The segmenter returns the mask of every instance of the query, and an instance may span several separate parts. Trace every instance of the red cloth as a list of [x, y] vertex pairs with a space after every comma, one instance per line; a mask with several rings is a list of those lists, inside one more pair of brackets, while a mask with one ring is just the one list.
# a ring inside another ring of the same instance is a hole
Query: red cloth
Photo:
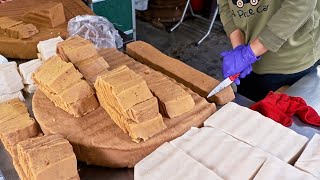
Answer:
[[303, 122], [316, 126], [320, 126], [320, 118], [316, 111], [312, 107], [308, 106], [302, 98], [298, 97], [292, 97], [285, 94], [276, 94], [272, 92], [268, 92], [270, 93], [262, 100], [256, 103], [249, 108], [259, 112], [265, 116], [270, 118], [279, 123], [287, 127], [291, 126], [293, 121], [291, 118], [293, 115], [297, 115]]

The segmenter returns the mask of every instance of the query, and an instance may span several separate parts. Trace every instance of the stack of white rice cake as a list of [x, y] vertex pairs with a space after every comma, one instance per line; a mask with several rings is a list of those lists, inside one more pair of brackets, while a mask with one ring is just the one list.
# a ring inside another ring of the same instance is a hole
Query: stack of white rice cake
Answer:
[[204, 128], [193, 128], [180, 137], [168, 143], [164, 144], [136, 165], [134, 175], [136, 180], [153, 179], [227, 179], [233, 180], [246, 179], [267, 180], [271, 179], [292, 180], [315, 180], [320, 178], [320, 137], [316, 134], [306, 147], [308, 139], [266, 117], [254, 111], [231, 102], [223, 107], [204, 122]]

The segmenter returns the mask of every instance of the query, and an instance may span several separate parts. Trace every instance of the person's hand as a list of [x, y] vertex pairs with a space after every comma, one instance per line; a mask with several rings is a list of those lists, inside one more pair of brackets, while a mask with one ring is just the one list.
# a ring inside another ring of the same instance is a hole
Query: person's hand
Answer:
[[11, 0], [0, 0], [0, 4], [3, 3], [10, 1], [13, 1]]
[[[222, 59], [223, 57], [223, 72], [224, 78], [240, 73], [240, 78], [244, 78], [246, 76], [251, 73], [252, 69], [251, 63], [252, 64], [255, 62], [260, 59], [260, 57], [256, 57], [251, 48], [250, 45], [239, 45], [234, 49], [230, 51], [226, 51], [221, 53]], [[238, 77], [234, 82], [238, 85], [240, 84], [240, 81]]]

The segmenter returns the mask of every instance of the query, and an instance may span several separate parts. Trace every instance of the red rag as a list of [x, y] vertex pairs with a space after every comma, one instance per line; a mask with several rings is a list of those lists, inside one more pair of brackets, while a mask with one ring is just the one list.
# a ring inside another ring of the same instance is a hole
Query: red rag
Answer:
[[263, 115], [270, 118], [279, 123], [287, 127], [291, 126], [293, 121], [291, 118], [293, 115], [297, 115], [303, 122], [316, 126], [320, 126], [320, 118], [316, 111], [312, 107], [308, 106], [302, 98], [298, 97], [292, 97], [285, 94], [276, 94], [271, 91], [264, 99], [256, 103], [249, 108], [259, 112]]

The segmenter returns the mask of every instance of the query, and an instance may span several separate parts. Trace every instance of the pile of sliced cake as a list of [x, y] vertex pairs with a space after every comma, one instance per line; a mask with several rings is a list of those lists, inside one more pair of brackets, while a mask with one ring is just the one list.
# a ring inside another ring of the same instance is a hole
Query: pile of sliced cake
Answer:
[[56, 53], [57, 45], [58, 43], [63, 41], [63, 39], [59, 36], [60, 37], [52, 38], [47, 40], [41, 41], [37, 44], [37, 48], [39, 53], [38, 54], [38, 58], [43, 61], [46, 61], [53, 56], [57, 55]]
[[14, 99], [0, 104], [0, 138], [4, 146], [13, 158], [14, 165], [21, 179], [25, 179], [23, 173], [22, 173], [20, 164], [18, 163], [17, 146], [18, 143], [32, 137], [38, 136], [41, 133], [35, 120], [31, 118], [25, 105], [25, 104], [18, 99]]
[[77, 170], [77, 161], [71, 145], [66, 139], [59, 135], [48, 135], [50, 136], [45, 136], [33, 138], [21, 142], [17, 145], [18, 157], [18, 162], [21, 168], [20, 170], [20, 174], [24, 174], [26, 180], [45, 180], [55, 179], [64, 180], [73, 180], [80, 179]]
[[302, 179], [314, 180], [319, 179], [320, 175], [319, 164], [320, 166], [320, 140], [319, 135], [315, 135], [311, 141], [307, 144], [308, 138], [298, 134], [293, 131], [258, 113], [247, 108], [238, 105], [234, 103], [228, 103], [208, 119], [204, 124], [207, 127], [199, 128], [193, 128], [180, 137], [170, 142], [163, 145], [136, 165], [135, 168], [135, 179], [139, 180], [146, 179], [207, 179], [208, 176], [212, 179], [251, 179], [260, 180], [275, 179], [290, 180], [294, 179], [298, 180]]
[[79, 117], [84, 115], [96, 109], [99, 105], [99, 104], [95, 96], [95, 92], [94, 91], [85, 80], [81, 79], [83, 76], [75, 68], [72, 63], [68, 63], [64, 61], [58, 56], [53, 56], [40, 67], [33, 75], [33, 79], [36, 84], [41, 91], [57, 106], [75, 117]]
[[23, 84], [25, 85], [23, 90], [29, 93], [34, 93], [36, 89], [36, 85], [34, 83], [32, 79], [32, 75], [43, 63], [42, 61], [38, 59], [36, 59], [20, 64], [19, 67], [19, 71], [22, 78]]
[[90, 41], [83, 38], [79, 36], [74, 36], [62, 42], [58, 43], [57, 51], [60, 56], [67, 62], [72, 62], [75, 66], [82, 74], [87, 81], [91, 84], [93, 84], [98, 76], [108, 72], [107, 68], [109, 68], [109, 64], [104, 60], [104, 58], [99, 55], [95, 47]]
[[0, 36], [8, 37], [18, 39], [26, 39], [31, 37], [39, 32], [37, 28], [32, 24], [27, 24], [21, 21], [17, 21], [7, 17], [0, 17]]
[[17, 69], [17, 65], [16, 62], [6, 62], [8, 63], [0, 64], [0, 103], [13, 99], [18, 98], [23, 101], [25, 100], [21, 91], [24, 87], [23, 82], [22, 84], [22, 79]]
[[146, 141], [153, 136], [166, 128], [161, 115], [159, 112], [158, 101], [152, 94], [147, 86], [146, 81], [140, 76], [131, 70], [126, 66], [122, 66], [98, 77], [94, 85], [101, 105], [107, 112], [116, 124], [125, 132], [129, 134], [133, 141], [138, 142], [142, 140]]

